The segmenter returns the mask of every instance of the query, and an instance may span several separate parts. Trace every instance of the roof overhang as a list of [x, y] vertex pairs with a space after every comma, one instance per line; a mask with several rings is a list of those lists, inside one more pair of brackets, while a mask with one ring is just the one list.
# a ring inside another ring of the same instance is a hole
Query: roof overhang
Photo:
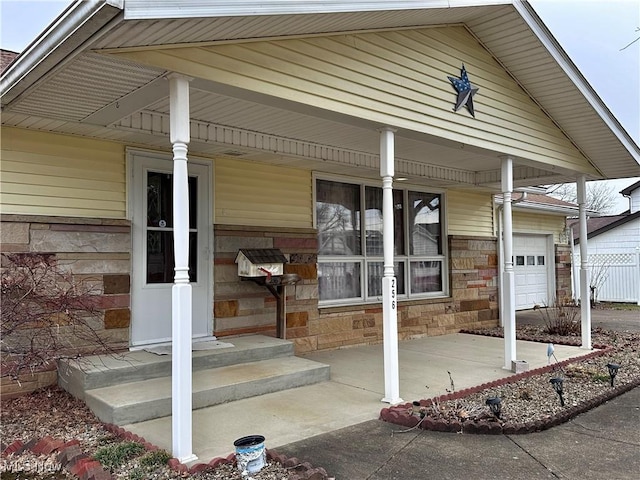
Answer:
[[634, 157], [637, 163], [640, 164], [640, 149], [595, 91], [559, 44], [528, 2], [514, 1], [514, 6], [532, 31], [542, 43], [553, 58], [589, 104], [620, 142]]
[[[162, 70], [135, 65], [94, 52], [171, 45], [181, 46], [311, 35], [318, 35], [456, 24], [463, 24], [578, 148], [601, 175], [588, 175], [588, 179], [640, 176], [640, 148], [624, 130], [551, 35], [530, 5], [524, 1], [444, 0], [310, 0], [302, 3], [280, 0], [210, 2], [206, 0], [113, 0], [88, 2], [76, 1], [16, 59], [0, 78], [4, 125], [104, 138], [156, 148], [168, 146], [166, 137], [134, 127], [142, 116], [151, 116], [153, 124], [163, 124], [166, 93]], [[361, 173], [374, 164], [376, 152], [363, 150], [357, 140], [376, 133], [354, 122], [348, 135], [339, 119], [323, 118], [310, 111], [297, 111], [295, 106], [269, 105], [262, 99], [240, 98], [227, 90], [218, 98], [243, 103], [243, 108], [268, 118], [273, 108], [286, 108], [300, 133], [295, 141], [284, 133], [267, 135], [260, 125], [244, 126], [211, 122], [197, 126], [200, 131], [214, 131], [214, 137], [193, 135], [191, 151], [207, 155], [241, 154], [248, 158], [287, 165], [287, 152], [304, 151], [331, 152], [320, 160], [342, 174]], [[495, 152], [455, 152], [454, 146], [427, 137], [411, 138], [411, 131], [406, 133], [407, 157], [397, 159], [405, 165], [403, 173], [415, 172], [415, 177], [446, 185], [459, 184], [499, 192], [500, 168]], [[35, 118], [39, 113], [15, 113], [11, 108], [34, 91], [59, 96], [61, 105], [68, 100], [52, 79], [63, 71], [68, 75], [91, 73], [107, 78], [118, 78], [124, 68], [135, 73], [128, 82], [109, 82], [109, 92], [96, 83], [98, 95], [91, 97], [91, 110], [78, 117], [67, 116]], [[576, 172], [545, 168], [522, 159], [514, 169], [515, 187], [576, 181]], [[471, 163], [476, 157], [485, 161], [485, 169], [457, 169], [449, 165], [419, 164], [420, 142], [429, 143], [435, 155], [447, 150], [455, 161]], [[250, 138], [253, 134], [267, 138], [271, 144], [287, 144], [286, 150], [256, 150], [252, 145], [215, 140], [219, 138]], [[304, 137], [304, 127], [310, 132], [325, 129], [341, 142], [331, 143], [322, 138]], [[528, 64], [531, 51], [523, 52], [513, 48], [515, 37], [521, 45], [531, 46], [537, 58], [535, 68]], [[209, 87], [196, 79], [191, 88], [199, 95], [211, 95]], [[318, 166], [317, 160], [310, 157], [294, 164], [304, 168]], [[119, 122], [116, 109], [130, 116]], [[571, 97], [571, 103], [559, 101], [558, 96]]]
[[283, 15], [347, 13], [385, 11], [393, 11], [438, 8], [462, 7], [505, 4], [504, 0], [355, 0], [350, 1], [338, 0], [306, 0], [302, 2], [293, 2], [284, 0], [238, 0], [215, 2], [204, 0], [126, 0], [124, 8], [126, 20], [154, 19], [227, 17], [248, 16]]
[[77, 1], [73, 3], [54, 20], [14, 61], [3, 73], [0, 79], [0, 87], [2, 106], [6, 105], [28, 90], [32, 86], [45, 80], [47, 76], [61, 68], [76, 56], [84, 51], [99, 35], [101, 31], [107, 31], [118, 23], [124, 6], [124, 0], [93, 1]]

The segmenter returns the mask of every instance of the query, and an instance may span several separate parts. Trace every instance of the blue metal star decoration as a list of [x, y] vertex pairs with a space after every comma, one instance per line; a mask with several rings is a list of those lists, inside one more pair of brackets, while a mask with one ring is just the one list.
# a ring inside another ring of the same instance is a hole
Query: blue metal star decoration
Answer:
[[460, 78], [448, 76], [448, 78], [457, 92], [458, 94], [456, 104], [453, 111], [458, 111], [464, 104], [470, 113], [475, 119], [475, 115], [473, 103], [473, 97], [479, 89], [470, 84], [468, 77], [464, 64], [463, 63], [461, 70]]

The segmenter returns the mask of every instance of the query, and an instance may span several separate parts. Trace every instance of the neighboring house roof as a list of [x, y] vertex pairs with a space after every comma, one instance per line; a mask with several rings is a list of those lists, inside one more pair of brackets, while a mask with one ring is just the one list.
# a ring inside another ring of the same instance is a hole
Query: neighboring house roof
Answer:
[[[55, 121], [46, 123], [47, 131], [96, 137], [157, 148], [166, 147], [166, 138], [129, 125], [134, 115], [147, 108], [158, 119], [163, 116], [167, 90], [164, 70], [109, 54], [163, 46], [214, 45], [238, 42], [309, 37], [327, 34], [347, 35], [359, 32], [395, 31], [441, 26], [462, 26], [471, 34], [590, 163], [588, 179], [615, 178], [640, 176], [640, 149], [571, 61], [528, 2], [519, 0], [416, 0], [320, 1], [244, 0], [240, 2], [203, 2], [199, 0], [152, 2], [141, 0], [84, 2], [77, 0], [13, 62], [0, 78], [4, 125], [36, 129], [33, 117]], [[439, 135], [409, 132], [404, 142], [397, 142], [398, 153], [404, 147], [405, 172], [415, 172], [418, 179], [428, 177], [434, 186], [466, 185], [499, 191], [501, 175], [496, 152], [485, 146], [435, 142]], [[298, 139], [308, 140], [299, 146], [323, 152], [322, 161], [340, 163], [346, 173], [363, 174], [363, 169], [342, 159], [350, 156], [367, 159], [360, 161], [373, 171], [378, 152], [363, 146], [363, 124], [368, 133], [376, 128], [359, 118], [338, 118], [334, 111], [320, 111], [285, 102]], [[251, 118], [251, 125], [239, 124], [240, 133], [258, 133], [271, 141], [290, 140], [292, 127], [276, 121], [273, 108], [282, 108], [283, 102], [229, 85], [222, 86], [196, 77], [190, 85], [202, 97], [199, 122], [208, 127], [237, 127], [231, 120]], [[575, 169], [533, 161], [514, 166], [514, 186], [575, 182]], [[258, 150], [251, 145], [219, 142], [206, 138], [192, 140], [190, 152], [218, 156], [242, 151], [250, 160], [281, 162], [283, 151]], [[222, 110], [214, 102], [234, 101], [236, 105]], [[313, 169], [316, 164], [297, 163]], [[78, 79], [82, 79], [82, 88], [77, 88]]]
[[[593, 218], [591, 217], [587, 219], [587, 239], [590, 239], [634, 220], [640, 218], [640, 211], [633, 214], [625, 214], [597, 217]], [[578, 219], [571, 219], [566, 222], [568, 227], [573, 227], [573, 235], [575, 243], [579, 243], [579, 236]]]
[[[533, 193], [522, 193], [514, 192], [512, 196], [512, 205], [513, 209], [531, 210], [543, 213], [566, 216], [573, 216], [579, 214], [578, 205], [555, 198], [545, 194]], [[495, 195], [496, 203], [503, 204], [503, 199], [502, 195]]]
[[637, 182], [627, 187], [619, 192], [623, 195], [627, 196], [631, 194], [634, 191], [640, 188], [640, 181]]
[[7, 50], [0, 50], [0, 73], [4, 72], [19, 54], [15, 52]]

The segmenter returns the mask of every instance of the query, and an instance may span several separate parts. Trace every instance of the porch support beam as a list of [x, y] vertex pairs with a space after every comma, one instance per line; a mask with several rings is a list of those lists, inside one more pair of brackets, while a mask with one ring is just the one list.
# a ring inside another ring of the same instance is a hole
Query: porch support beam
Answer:
[[586, 203], [586, 179], [585, 175], [580, 175], [577, 180], [577, 198], [579, 209], [580, 271], [580, 296], [581, 318], [581, 348], [588, 349], [592, 349], [591, 338], [591, 316], [590, 293], [590, 282], [588, 264], [587, 226]]
[[516, 339], [515, 316], [515, 282], [513, 262], [512, 196], [513, 188], [513, 159], [509, 156], [501, 157], [501, 187], [503, 198], [502, 220], [503, 226], [503, 238], [504, 252], [502, 265], [503, 273], [503, 288], [502, 303], [503, 309], [501, 315], [504, 331], [504, 369], [512, 370], [512, 362], [516, 360]]
[[380, 174], [382, 178], [383, 200], [383, 258], [384, 272], [382, 280], [383, 312], [383, 340], [384, 362], [385, 395], [382, 401], [392, 404], [397, 404], [403, 401], [399, 395], [399, 369], [397, 319], [397, 282], [394, 272], [394, 220], [393, 197], [394, 156], [394, 130], [385, 126], [380, 132]]
[[[235, 149], [252, 154], [280, 155], [338, 165], [359, 168], [378, 169], [379, 161], [378, 155], [368, 152], [340, 148], [332, 145], [310, 142], [233, 127], [205, 122], [191, 119], [191, 145], [201, 142], [209, 148], [214, 144], [223, 148]], [[394, 157], [395, 168], [401, 176], [422, 177], [454, 184], [475, 185], [477, 173], [465, 170], [437, 165], [430, 165], [418, 161]], [[157, 134], [165, 134], [166, 127], [169, 123], [166, 114], [146, 110], [134, 113], [114, 124], [113, 128], [119, 130], [147, 136], [150, 142], [157, 140]]]
[[182, 463], [190, 462], [197, 459], [192, 450], [192, 288], [189, 282], [189, 203], [187, 154], [190, 137], [189, 108], [189, 78], [178, 74], [169, 74], [170, 100], [170, 139], [173, 149], [173, 228], [175, 267], [174, 284], [172, 288], [172, 455]]

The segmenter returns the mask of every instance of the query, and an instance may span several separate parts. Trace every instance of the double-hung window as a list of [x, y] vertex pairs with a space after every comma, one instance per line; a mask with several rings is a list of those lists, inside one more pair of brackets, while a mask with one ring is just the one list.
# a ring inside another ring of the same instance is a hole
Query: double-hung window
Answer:
[[[381, 301], [382, 293], [381, 280], [383, 276], [383, 239], [382, 188], [359, 183], [350, 183], [317, 178], [315, 184], [315, 216], [318, 233], [318, 267], [319, 299], [321, 304], [343, 304]], [[442, 194], [408, 189], [393, 189], [394, 267], [399, 296], [405, 299], [446, 296], [447, 275], [442, 215]]]

